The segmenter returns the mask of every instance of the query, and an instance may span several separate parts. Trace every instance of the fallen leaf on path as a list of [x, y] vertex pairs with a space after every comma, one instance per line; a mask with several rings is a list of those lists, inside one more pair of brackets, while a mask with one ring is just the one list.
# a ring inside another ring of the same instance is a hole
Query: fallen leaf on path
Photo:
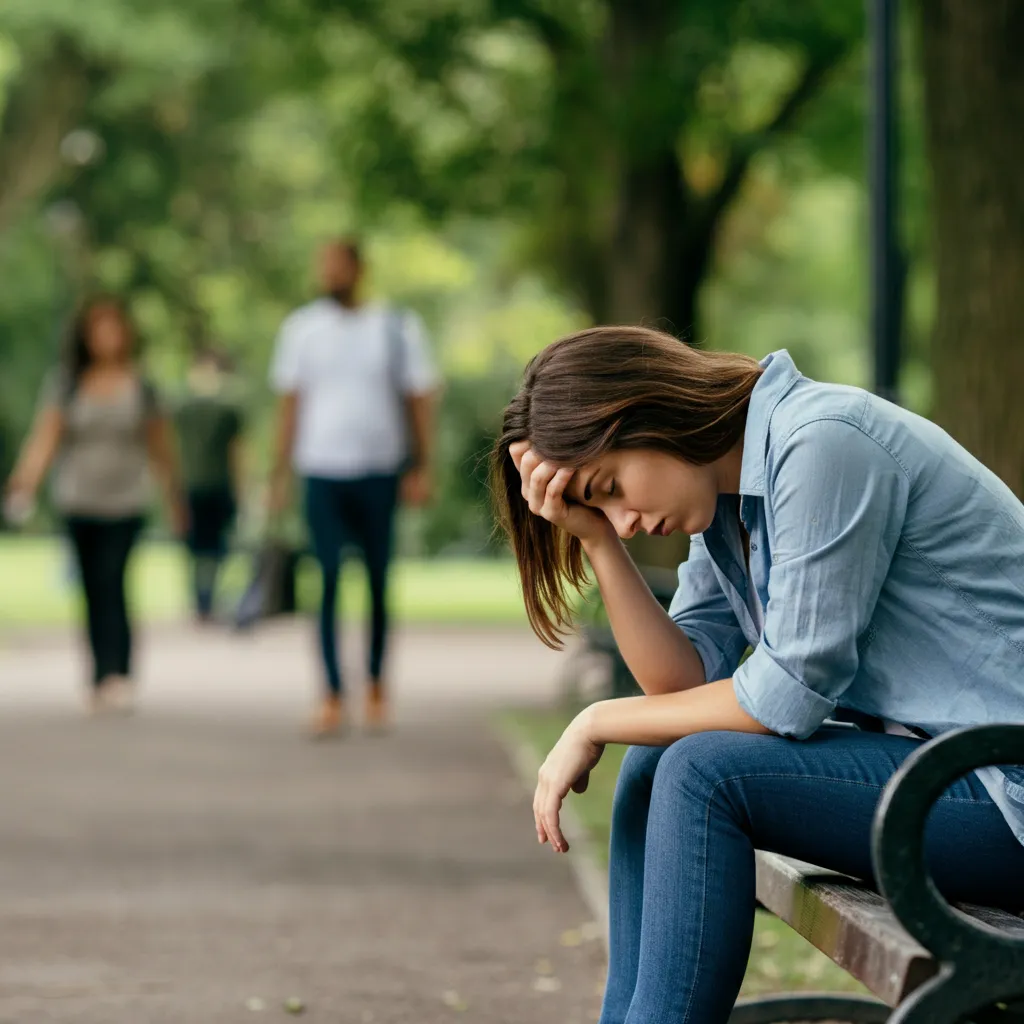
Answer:
[[468, 1008], [468, 1004], [460, 995], [456, 990], [447, 990], [442, 995], [442, 1001], [448, 1006], [458, 1012], [465, 1012]]
[[559, 991], [562, 985], [558, 978], [549, 976], [543, 976], [535, 979], [533, 986], [535, 991], [546, 993], [551, 993]]

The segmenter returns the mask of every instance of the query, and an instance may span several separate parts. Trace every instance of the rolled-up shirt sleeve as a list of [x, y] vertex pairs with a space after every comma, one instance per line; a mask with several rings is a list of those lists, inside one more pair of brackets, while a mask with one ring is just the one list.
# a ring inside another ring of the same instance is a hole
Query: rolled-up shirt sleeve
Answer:
[[763, 637], [749, 659], [732, 676], [737, 699], [745, 711], [775, 733], [801, 739], [811, 735], [834, 710], [859, 668], [858, 640], [869, 626], [902, 530], [909, 493], [909, 478], [889, 451], [851, 422], [828, 419], [803, 425], [783, 442], [769, 469], [765, 499], [771, 510], [769, 537], [772, 556]]
[[705, 673], [705, 681], [714, 681], [732, 676], [747, 646], [747, 642], [727, 598], [718, 582], [702, 535], [691, 536], [689, 557], [678, 569], [679, 584], [669, 609], [669, 615], [691, 642], [701, 658]]

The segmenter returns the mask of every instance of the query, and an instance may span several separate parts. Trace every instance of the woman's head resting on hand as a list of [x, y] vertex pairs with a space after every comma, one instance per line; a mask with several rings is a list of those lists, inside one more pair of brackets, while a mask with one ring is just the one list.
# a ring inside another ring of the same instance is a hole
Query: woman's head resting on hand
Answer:
[[679, 531], [694, 535], [708, 528], [714, 516], [718, 495], [729, 488], [729, 479], [736, 474], [750, 395], [762, 371], [756, 360], [746, 356], [693, 349], [668, 334], [641, 327], [596, 327], [562, 338], [539, 353], [528, 365], [521, 388], [505, 411], [503, 429], [492, 453], [491, 483], [498, 519], [510, 539], [520, 571], [528, 617], [543, 642], [556, 647], [572, 622], [568, 588], [579, 589], [585, 582], [581, 542], [530, 511], [522, 495], [523, 482], [516, 462], [526, 441], [536, 460], [574, 472], [564, 491], [565, 500], [597, 509], [624, 540], [641, 531], [661, 535]]

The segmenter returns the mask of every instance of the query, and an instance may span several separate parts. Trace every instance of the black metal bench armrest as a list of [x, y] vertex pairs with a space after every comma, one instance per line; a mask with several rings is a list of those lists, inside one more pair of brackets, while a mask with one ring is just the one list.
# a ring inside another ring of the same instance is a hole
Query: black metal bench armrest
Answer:
[[940, 894], [927, 870], [924, 848], [925, 823], [931, 806], [958, 777], [983, 766], [1024, 763], [1024, 725], [988, 725], [958, 729], [926, 743], [909, 757], [886, 786], [876, 814], [873, 831], [873, 858], [878, 885], [905, 929], [943, 964], [938, 975], [915, 992], [891, 1017], [892, 1024], [954, 1022], [1001, 999], [1024, 999], [1024, 934], [1010, 934], [955, 910]]

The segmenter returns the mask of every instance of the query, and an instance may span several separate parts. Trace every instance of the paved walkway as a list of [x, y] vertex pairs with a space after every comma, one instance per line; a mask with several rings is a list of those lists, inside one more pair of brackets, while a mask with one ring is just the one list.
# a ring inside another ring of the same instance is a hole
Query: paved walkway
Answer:
[[143, 701], [136, 718], [87, 720], [79, 712], [78, 664], [62, 640], [40, 638], [0, 649], [0, 769], [4, 796], [0, 824], [0, 1023], [229, 1024], [286, 1018], [284, 1000], [299, 996], [311, 1021], [432, 1024], [451, 1021], [578, 1024], [595, 1019], [603, 964], [600, 942], [584, 940], [588, 915], [574, 887], [568, 861], [536, 846], [528, 799], [485, 723], [492, 710], [510, 702], [542, 701], [551, 695], [561, 662], [529, 636], [518, 632], [413, 631], [399, 637], [394, 669], [399, 726], [391, 737], [314, 745], [300, 737], [315, 676], [308, 631], [295, 623], [280, 623], [245, 638], [173, 627], [150, 631], [142, 650]]

